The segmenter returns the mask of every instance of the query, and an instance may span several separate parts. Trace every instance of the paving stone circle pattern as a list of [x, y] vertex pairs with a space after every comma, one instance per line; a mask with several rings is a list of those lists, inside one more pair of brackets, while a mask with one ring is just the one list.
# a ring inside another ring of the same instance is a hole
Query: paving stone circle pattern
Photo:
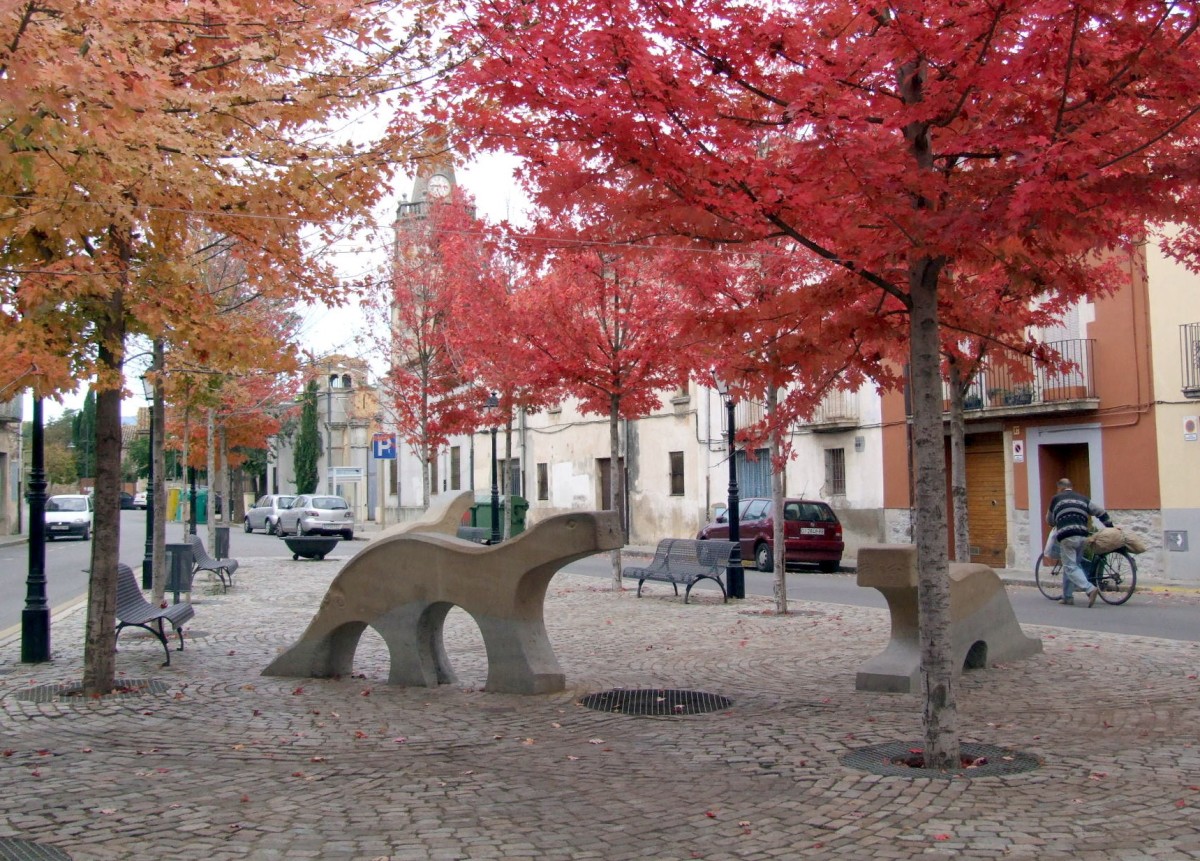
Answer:
[[[610, 591], [606, 580], [560, 573], [550, 584], [544, 617], [568, 682], [565, 692], [538, 696], [485, 694], [482, 640], [469, 616], [454, 610], [446, 622], [446, 648], [460, 682], [434, 689], [389, 687], [382, 639], [367, 629], [350, 677], [323, 680], [262, 677], [261, 670], [299, 636], [349, 552], [341, 548], [323, 561], [246, 558], [229, 593], [201, 582], [194, 593], [196, 633], [165, 669], [156, 639], [122, 635], [116, 666], [130, 692], [97, 700], [52, 693], [80, 683], [84, 613], [55, 620], [51, 664], [21, 665], [19, 639], [0, 644], [0, 766], [5, 793], [0, 838], [57, 850], [74, 860], [383, 859], [394, 861], [469, 859], [749, 859], [1038, 859], [1200, 860], [1200, 651], [1197, 644], [1030, 627], [1046, 652], [1022, 662], [964, 674], [958, 691], [963, 741], [1029, 755], [1041, 765], [1023, 773], [955, 779], [882, 775], [848, 765], [845, 756], [863, 748], [921, 738], [919, 697], [856, 692], [855, 669], [888, 641], [885, 611], [793, 601], [795, 616], [773, 616], [766, 597], [728, 603], [702, 590], [685, 606], [666, 585], [652, 586], [644, 598]], [[618, 688], [702, 691], [730, 698], [729, 708], [681, 718], [633, 716], [583, 707], [581, 697]]]

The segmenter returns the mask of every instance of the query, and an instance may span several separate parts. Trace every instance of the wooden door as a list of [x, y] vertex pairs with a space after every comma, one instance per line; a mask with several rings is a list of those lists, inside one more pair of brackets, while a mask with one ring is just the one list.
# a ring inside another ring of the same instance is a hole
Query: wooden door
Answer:
[[1091, 498], [1090, 478], [1089, 451], [1086, 443], [1043, 445], [1038, 448], [1039, 487], [1042, 501], [1042, 512], [1031, 512], [1031, 519], [1035, 518], [1040, 525], [1043, 544], [1048, 537], [1049, 529], [1045, 522], [1046, 514], [1050, 501], [1057, 492], [1057, 481], [1063, 477], [1072, 480], [1073, 489]]
[[966, 470], [967, 504], [970, 535], [970, 560], [997, 568], [1006, 567], [1007, 529], [1003, 436], [999, 433], [969, 435], [966, 439]]

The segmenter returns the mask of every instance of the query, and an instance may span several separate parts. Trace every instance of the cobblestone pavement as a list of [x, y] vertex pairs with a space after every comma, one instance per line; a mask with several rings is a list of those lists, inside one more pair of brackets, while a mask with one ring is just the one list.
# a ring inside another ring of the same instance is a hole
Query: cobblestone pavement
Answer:
[[[186, 648], [163, 669], [160, 643], [136, 630], [122, 632], [116, 666], [123, 682], [143, 690], [90, 701], [54, 694], [81, 680], [83, 611], [55, 620], [52, 664], [19, 664], [19, 639], [0, 645], [0, 765], [4, 797], [0, 836], [57, 848], [75, 859], [581, 859], [1040, 859], [1200, 859], [1200, 649], [1197, 644], [1025, 627], [1044, 640], [1045, 654], [1020, 663], [965, 675], [959, 692], [962, 739], [1036, 755], [1040, 768], [1004, 777], [886, 777], [847, 767], [840, 758], [859, 747], [897, 741], [920, 744], [919, 698], [855, 692], [854, 670], [886, 643], [888, 624], [883, 611], [793, 602], [792, 616], [774, 617], [764, 597], [724, 605], [710, 592], [686, 606], [661, 584], [642, 599], [607, 590], [605, 581], [561, 574], [551, 583], [545, 617], [569, 686], [562, 694], [526, 697], [482, 693], [486, 665], [478, 630], [461, 610], [449, 617], [446, 645], [460, 682], [437, 689], [390, 688], [383, 642], [369, 628], [360, 644], [353, 677], [333, 680], [267, 678], [259, 672], [305, 628], [346, 554], [322, 562], [243, 558], [234, 589], [200, 588]], [[734, 706], [708, 715], [649, 718], [598, 712], [577, 705], [581, 695], [619, 687], [683, 688], [729, 696]]]

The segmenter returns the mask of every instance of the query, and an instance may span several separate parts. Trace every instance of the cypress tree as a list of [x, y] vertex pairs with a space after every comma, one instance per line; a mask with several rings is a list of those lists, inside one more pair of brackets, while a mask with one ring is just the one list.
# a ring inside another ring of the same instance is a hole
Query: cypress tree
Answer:
[[317, 405], [317, 384], [315, 380], [310, 380], [303, 396], [299, 430], [294, 451], [294, 468], [297, 494], [308, 494], [317, 490], [318, 476], [318, 461], [321, 443], [318, 428]]

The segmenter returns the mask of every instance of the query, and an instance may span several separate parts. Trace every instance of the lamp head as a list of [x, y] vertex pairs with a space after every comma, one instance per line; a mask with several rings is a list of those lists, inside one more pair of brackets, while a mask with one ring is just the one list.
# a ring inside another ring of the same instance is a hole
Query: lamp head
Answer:
[[728, 399], [730, 396], [729, 384], [723, 379], [717, 375], [717, 373], [714, 369], [711, 373], [714, 386], [715, 389], [722, 398]]

